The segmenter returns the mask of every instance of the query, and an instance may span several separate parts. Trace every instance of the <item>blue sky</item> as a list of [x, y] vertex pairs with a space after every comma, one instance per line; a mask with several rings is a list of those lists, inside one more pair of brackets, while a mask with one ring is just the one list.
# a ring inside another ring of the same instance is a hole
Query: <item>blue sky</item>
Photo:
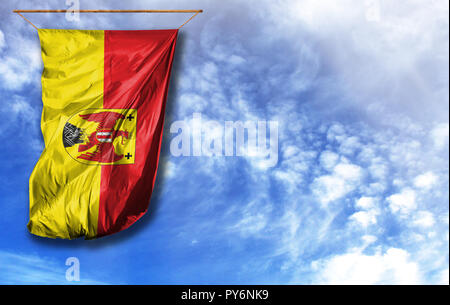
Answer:
[[[36, 237], [27, 232], [28, 210], [28, 178], [43, 148], [39, 122], [42, 106], [40, 76], [42, 69], [37, 32], [17, 15], [10, 13], [13, 9], [66, 8], [65, 1], [1, 1], [0, 8], [0, 137], [3, 159], [0, 165], [0, 283], [68, 283], [65, 278], [67, 257], [77, 257], [80, 262], [81, 283], [152, 284], [307, 284], [348, 283], [375, 284], [448, 284], [449, 278], [449, 75], [449, 6], [448, 1], [329, 0], [317, 1], [170, 1], [128, 1], [126, 7], [120, 1], [80, 1], [80, 9], [205, 9], [204, 13], [182, 28], [178, 41], [167, 111], [164, 140], [156, 186], [147, 215], [126, 231], [96, 240], [53, 240]], [[170, 124], [177, 120], [189, 120], [195, 111], [211, 121], [279, 121], [279, 160], [275, 167], [267, 167], [253, 157], [173, 157], [170, 153]], [[82, 15], [79, 22], [68, 22], [62, 14], [26, 15], [37, 25], [44, 28], [117, 29], [177, 28], [188, 16], [174, 15]]]

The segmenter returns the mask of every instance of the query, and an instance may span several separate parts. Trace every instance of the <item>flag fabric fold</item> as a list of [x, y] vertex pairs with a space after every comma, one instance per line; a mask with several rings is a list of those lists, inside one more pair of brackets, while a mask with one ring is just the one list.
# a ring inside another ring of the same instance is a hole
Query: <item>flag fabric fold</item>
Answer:
[[30, 177], [30, 219], [27, 227], [31, 233], [44, 237], [72, 239], [83, 236], [88, 240], [124, 230], [134, 223], [147, 211], [156, 176], [162, 137], [165, 107], [178, 30], [105, 31], [38, 29], [44, 66], [42, 77], [42, 93], [43, 107], [41, 125], [45, 148]]

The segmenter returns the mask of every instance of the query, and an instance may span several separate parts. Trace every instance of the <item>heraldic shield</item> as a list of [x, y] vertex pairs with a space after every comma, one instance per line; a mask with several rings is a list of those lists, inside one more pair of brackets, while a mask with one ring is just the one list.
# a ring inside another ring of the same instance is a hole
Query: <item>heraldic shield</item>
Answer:
[[134, 164], [135, 155], [137, 109], [88, 109], [77, 113], [70, 118], [64, 126], [62, 140], [66, 151], [73, 159], [79, 162], [92, 165], [99, 164]]

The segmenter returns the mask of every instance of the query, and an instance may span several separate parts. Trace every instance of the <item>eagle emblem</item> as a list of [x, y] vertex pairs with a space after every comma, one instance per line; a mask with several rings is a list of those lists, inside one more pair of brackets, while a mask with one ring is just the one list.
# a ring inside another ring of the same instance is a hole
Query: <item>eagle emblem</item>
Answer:
[[135, 109], [93, 109], [83, 111], [71, 117], [65, 125], [63, 132], [63, 142], [64, 146], [73, 159], [82, 163], [93, 164], [125, 164], [134, 163], [136, 123], [137, 114]]

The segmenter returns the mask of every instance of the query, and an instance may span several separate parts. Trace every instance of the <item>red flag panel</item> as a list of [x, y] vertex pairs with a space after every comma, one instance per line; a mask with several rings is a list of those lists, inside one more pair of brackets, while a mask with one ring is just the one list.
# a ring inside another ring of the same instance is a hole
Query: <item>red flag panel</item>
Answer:
[[147, 211], [156, 176], [163, 130], [165, 107], [173, 58], [178, 30], [145, 30], [141, 31], [105, 31], [104, 43], [104, 92], [103, 109], [136, 109], [136, 116], [131, 115], [127, 116], [127, 120], [136, 120], [136, 139], [134, 164], [124, 164], [102, 165], [98, 223], [98, 237], [111, 234], [125, 229], [131, 225]]

